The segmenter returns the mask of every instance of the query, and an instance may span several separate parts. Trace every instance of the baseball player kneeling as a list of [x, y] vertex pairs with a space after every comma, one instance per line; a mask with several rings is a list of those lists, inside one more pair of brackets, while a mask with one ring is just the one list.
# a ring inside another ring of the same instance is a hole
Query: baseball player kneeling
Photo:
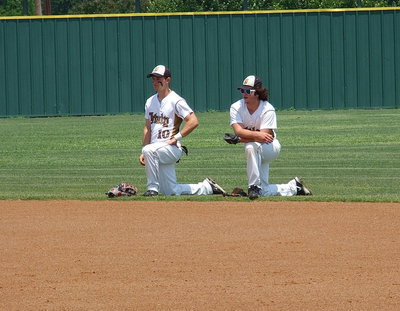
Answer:
[[[197, 127], [199, 123], [195, 114], [184, 99], [175, 92], [170, 89], [171, 75], [169, 68], [163, 65], [157, 65], [147, 77], [152, 79], [152, 84], [156, 94], [147, 99], [145, 106], [145, 118], [146, 120], [142, 140], [143, 144], [142, 153], [139, 158], [140, 164], [145, 166], [147, 178], [147, 191], [142, 195], [147, 196], [156, 196], [160, 193], [167, 195], [194, 195], [225, 194], [224, 189], [214, 182], [211, 178], [207, 178], [203, 181], [196, 184], [177, 184], [176, 177], [176, 164], [180, 159], [184, 150], [181, 145], [180, 140], [188, 135]], [[184, 126], [180, 130], [180, 125], [185, 121]]]
[[271, 162], [277, 158], [281, 150], [281, 146], [276, 136], [277, 123], [275, 111], [274, 107], [268, 102], [268, 91], [262, 85], [262, 81], [258, 77], [251, 75], [246, 78], [238, 89], [242, 93], [242, 98], [231, 105], [230, 112], [230, 124], [234, 131], [234, 135], [230, 134], [225, 134], [224, 138], [229, 144], [243, 143], [247, 162], [248, 192], [249, 199], [253, 200], [261, 196], [271, 196], [278, 195], [282, 196], [305, 195], [311, 195], [310, 191], [298, 177], [295, 177], [286, 184], [269, 184], [269, 166]]

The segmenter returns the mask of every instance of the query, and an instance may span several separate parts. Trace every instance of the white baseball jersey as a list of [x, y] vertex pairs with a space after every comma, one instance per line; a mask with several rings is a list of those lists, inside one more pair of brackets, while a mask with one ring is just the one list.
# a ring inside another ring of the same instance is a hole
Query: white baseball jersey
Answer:
[[242, 123], [246, 129], [254, 131], [258, 131], [262, 129], [270, 129], [274, 130], [277, 129], [277, 122], [276, 118], [275, 109], [268, 101], [260, 101], [260, 104], [257, 110], [252, 114], [250, 114], [245, 103], [243, 99], [241, 99], [231, 105], [230, 114], [231, 119], [230, 124], [231, 126], [236, 123]]
[[[281, 146], [275, 135], [275, 139], [272, 143], [268, 143], [249, 142], [244, 144], [245, 152], [247, 159], [247, 174], [249, 187], [254, 185], [260, 188], [262, 196], [280, 195], [281, 196], [291, 196], [296, 194], [295, 180], [293, 180], [286, 184], [269, 184], [269, 164], [277, 158], [281, 150]], [[277, 120], [274, 107], [267, 101], [261, 101], [257, 110], [252, 114], [250, 114], [243, 99], [241, 99], [231, 105], [230, 114], [230, 125], [237, 123], [243, 124], [246, 129], [254, 131], [258, 131], [264, 129], [271, 129], [275, 131], [277, 128]]]
[[143, 147], [142, 152], [144, 156], [146, 165], [145, 166], [147, 178], [147, 189], [156, 191], [168, 195], [183, 195], [187, 194], [194, 195], [205, 195], [214, 193], [206, 178], [203, 182], [195, 184], [177, 184], [176, 177], [175, 167], [182, 154], [179, 141], [176, 146], [167, 144], [168, 140], [179, 132], [179, 128], [185, 118], [193, 112], [185, 100], [180, 96], [172, 91], [160, 102], [156, 93], [146, 101], [145, 108], [145, 119], [149, 119], [151, 123], [151, 139], [149, 144]]
[[151, 120], [151, 139], [150, 143], [162, 142], [167, 141], [173, 136], [179, 132], [179, 128], [183, 120], [193, 111], [182, 97], [173, 91], [172, 91], [160, 102], [156, 93], [146, 101], [145, 110], [145, 118]]

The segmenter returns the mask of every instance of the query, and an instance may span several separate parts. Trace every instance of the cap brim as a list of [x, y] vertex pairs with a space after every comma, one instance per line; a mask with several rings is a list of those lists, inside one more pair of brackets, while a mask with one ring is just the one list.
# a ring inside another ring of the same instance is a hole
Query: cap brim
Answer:
[[242, 85], [241, 87], [237, 88], [238, 90], [242, 89], [246, 90], [249, 89], [253, 89], [253, 87], [246, 85]]
[[155, 73], [151, 73], [147, 75], [147, 78], [149, 78], [153, 76], [158, 77], [163, 77], [165, 76]]

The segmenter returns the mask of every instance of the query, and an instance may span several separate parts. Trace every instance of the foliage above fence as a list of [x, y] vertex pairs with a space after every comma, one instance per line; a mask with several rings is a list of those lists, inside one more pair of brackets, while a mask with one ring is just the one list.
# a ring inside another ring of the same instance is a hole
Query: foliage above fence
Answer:
[[[43, 14], [53, 15], [80, 14], [105, 14], [138, 13], [161, 13], [184, 12], [212, 12], [253, 10], [286, 10], [309, 9], [322, 9], [351, 8], [364, 7], [368, 8], [379, 7], [400, 6], [400, 0], [291, 0], [185, 0], [99, 0], [95, 1], [79, 0], [44, 0], [47, 7], [43, 8]], [[0, 16], [14, 16], [23, 15], [23, 3], [26, 2], [27, 8], [26, 7], [27, 15], [35, 15], [34, 0], [0, 0]]]

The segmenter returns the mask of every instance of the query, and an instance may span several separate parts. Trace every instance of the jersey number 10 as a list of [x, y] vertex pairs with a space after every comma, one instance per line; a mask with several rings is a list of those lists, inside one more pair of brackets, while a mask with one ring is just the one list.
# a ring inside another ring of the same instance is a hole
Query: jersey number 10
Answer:
[[160, 130], [159, 129], [157, 138], [160, 139], [165, 139], [169, 138], [170, 134], [170, 130], [166, 129], [168, 130]]

